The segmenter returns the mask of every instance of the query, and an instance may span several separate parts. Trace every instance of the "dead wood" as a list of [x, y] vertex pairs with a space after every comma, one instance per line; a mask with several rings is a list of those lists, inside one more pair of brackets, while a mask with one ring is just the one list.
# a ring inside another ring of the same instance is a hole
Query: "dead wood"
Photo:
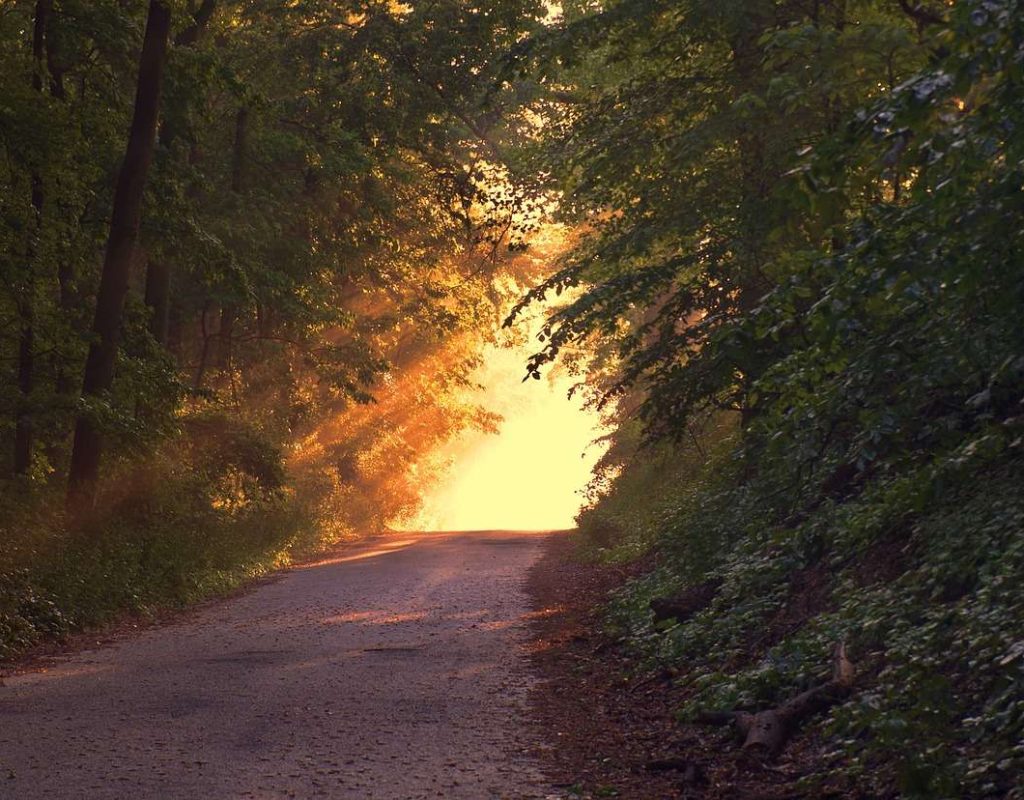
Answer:
[[645, 764], [645, 769], [652, 772], [679, 771], [684, 771], [693, 765], [692, 761], [685, 758], [677, 757], [675, 758], [654, 759], [649, 761]]
[[733, 724], [744, 752], [766, 760], [777, 757], [804, 720], [822, 712], [846, 698], [851, 693], [855, 676], [854, 666], [847, 656], [845, 644], [839, 642], [833, 652], [833, 677], [828, 682], [802, 692], [775, 708], [757, 712], [734, 711], [730, 712], [701, 712], [696, 719], [699, 723], [711, 725]]
[[656, 598], [651, 600], [649, 605], [654, 613], [655, 621], [661, 621], [673, 619], [679, 622], [683, 622], [708, 607], [714, 600], [722, 584], [722, 579], [714, 578], [689, 588], [676, 596], [665, 598]]

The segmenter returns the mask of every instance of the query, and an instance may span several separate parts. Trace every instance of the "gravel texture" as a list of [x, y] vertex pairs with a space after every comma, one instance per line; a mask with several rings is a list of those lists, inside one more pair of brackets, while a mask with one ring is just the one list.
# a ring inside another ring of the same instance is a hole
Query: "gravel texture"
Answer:
[[20, 800], [184, 798], [357, 798], [479, 800], [557, 797], [532, 756], [538, 745], [524, 716], [532, 682], [525, 657], [529, 608], [522, 582], [550, 536], [506, 531], [392, 537], [340, 552], [332, 559], [288, 571], [279, 579], [174, 623], [118, 639], [113, 645], [69, 656], [53, 666], [6, 677], [0, 690], [0, 797]]

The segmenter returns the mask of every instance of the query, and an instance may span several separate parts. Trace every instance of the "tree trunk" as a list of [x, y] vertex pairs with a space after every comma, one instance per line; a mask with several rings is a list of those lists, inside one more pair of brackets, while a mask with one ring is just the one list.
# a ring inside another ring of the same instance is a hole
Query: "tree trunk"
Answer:
[[218, 330], [215, 362], [217, 367], [223, 369], [230, 369], [232, 365], [234, 326], [237, 319], [237, 309], [232, 305], [224, 305], [221, 310], [220, 319]]
[[32, 464], [32, 421], [30, 399], [33, 385], [34, 322], [32, 314], [32, 302], [30, 297], [26, 302], [26, 310], [22, 315], [22, 326], [19, 339], [18, 376], [19, 400], [16, 417], [13, 470], [15, 474], [24, 475], [30, 471]]
[[[153, 154], [171, 20], [170, 7], [162, 0], [150, 0], [145, 36], [142, 50], [133, 118], [124, 161], [120, 170], [114, 200], [109, 236], [97, 298], [93, 329], [96, 339], [89, 349], [81, 395], [88, 400], [106, 392], [112, 386], [124, 306], [138, 233], [144, 189]], [[69, 512], [76, 513], [89, 510], [93, 504], [102, 450], [102, 437], [94, 419], [86, 411], [77, 421], [72, 454], [67, 501]]]
[[37, 0], [34, 15], [33, 38], [33, 59], [34, 63], [33, 84], [36, 91], [42, 93], [44, 85], [44, 78], [47, 60], [46, 55], [46, 36], [49, 17], [52, 7], [52, 0]]
[[[75, 292], [73, 288], [74, 275], [72, 266], [68, 261], [62, 260], [58, 266], [57, 274], [58, 290], [58, 302], [62, 313], [66, 319], [72, 319], [75, 307]], [[58, 360], [56, 380], [56, 391], [59, 397], [65, 398], [73, 393], [74, 387], [72, 376], [66, 366], [63, 352]]]
[[[243, 104], [236, 113], [234, 141], [232, 155], [231, 190], [237, 196], [242, 194], [245, 182], [245, 167], [248, 147], [249, 111]], [[235, 323], [238, 317], [238, 309], [233, 303], [227, 302], [222, 305], [213, 362], [218, 368], [229, 369], [231, 365], [234, 329]]]
[[188, 27], [182, 30], [175, 38], [174, 42], [175, 46], [189, 47], [197, 43], [204, 34], [216, 10], [218, 0], [204, 0], [193, 15], [193, 23]]
[[[147, 259], [145, 282], [145, 303], [151, 309], [150, 330], [156, 341], [162, 346], [167, 347], [169, 338], [170, 288], [171, 264], [163, 260], [158, 261]], [[217, 6], [217, 0], [204, 0], [193, 16], [192, 24], [180, 31], [174, 40], [175, 47], [190, 47], [198, 43], [205, 33]], [[170, 149], [179, 133], [176, 127], [165, 120], [161, 125], [159, 131], [159, 141], [162, 147]]]
[[[74, 276], [73, 266], [67, 258], [62, 258], [57, 267], [58, 301], [62, 313], [66, 319], [72, 319], [75, 313], [76, 301], [76, 293], [73, 288]], [[62, 102], [66, 102], [67, 96], [64, 80], [66, 67], [60, 65], [52, 43], [48, 40], [46, 44], [47, 61], [50, 80], [50, 90], [53, 97]], [[57, 373], [55, 382], [57, 395], [62, 398], [67, 398], [74, 393], [74, 384], [72, 376], [61, 356], [58, 360]]]
[[248, 133], [249, 111], [246, 106], [242, 106], [236, 114], [234, 143], [232, 157], [232, 176], [231, 189], [236, 194], [241, 193], [244, 185], [244, 178], [246, 154], [248, 143]]
[[804, 720], [845, 700], [853, 690], [856, 677], [856, 669], [848, 657], [845, 643], [841, 642], [834, 647], [832, 661], [833, 676], [830, 681], [800, 693], [776, 708], [757, 712], [704, 712], [698, 715], [697, 721], [703, 724], [718, 725], [732, 724], [742, 742], [742, 752], [761, 760], [771, 760], [778, 756]]
[[208, 330], [208, 320], [209, 304], [207, 301], [202, 310], [200, 320], [201, 348], [193, 385], [194, 390], [198, 391], [202, 389], [204, 379], [209, 357], [210, 343], [211, 336]]
[[145, 287], [145, 303], [151, 310], [151, 315], [149, 329], [156, 342], [162, 346], [166, 347], [168, 340], [168, 336], [170, 301], [170, 268], [167, 262], [150, 258], [147, 263], [147, 267]]
[[650, 601], [649, 605], [653, 612], [655, 621], [675, 620], [680, 623], [688, 620], [711, 605], [722, 585], [722, 580], [718, 578], [714, 578], [693, 586], [674, 596], [665, 598], [655, 598]]
[[[34, 262], [38, 251], [38, 238], [41, 234], [44, 199], [43, 181], [38, 169], [34, 169], [31, 178], [31, 201], [35, 226], [27, 251], [25, 295], [21, 310], [21, 328], [19, 336], [18, 363], [18, 376], [19, 400], [15, 423], [14, 474], [28, 474], [32, 465], [32, 448], [33, 430], [31, 408], [31, 393], [33, 388], [35, 320], [34, 295], [35, 283], [34, 276], [35, 266]], [[43, 92], [46, 67], [46, 51], [45, 47], [47, 24], [53, 0], [38, 0], [35, 7], [33, 30], [33, 87], [39, 93]]]

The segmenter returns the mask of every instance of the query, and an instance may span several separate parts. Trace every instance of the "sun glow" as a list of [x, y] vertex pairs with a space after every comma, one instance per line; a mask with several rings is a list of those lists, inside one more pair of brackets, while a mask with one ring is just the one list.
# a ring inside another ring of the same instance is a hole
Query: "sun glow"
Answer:
[[597, 441], [603, 432], [599, 412], [582, 408], [580, 399], [567, 399], [568, 391], [578, 380], [559, 367], [542, 380], [522, 382], [525, 362], [537, 343], [532, 337], [518, 347], [489, 346], [475, 379], [481, 386], [480, 403], [504, 417], [496, 435], [473, 431], [449, 444], [446, 455], [451, 466], [447, 476], [427, 495], [420, 515], [401, 527], [426, 531], [449, 530], [551, 530], [571, 528], [583, 501], [581, 491], [590, 479], [592, 467], [603, 452], [605, 446]]

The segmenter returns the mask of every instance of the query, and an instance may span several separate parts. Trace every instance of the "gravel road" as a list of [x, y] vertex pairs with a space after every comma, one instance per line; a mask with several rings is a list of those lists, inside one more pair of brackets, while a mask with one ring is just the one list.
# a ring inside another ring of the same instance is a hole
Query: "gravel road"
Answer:
[[93, 651], [77, 653], [44, 670], [6, 676], [0, 689], [0, 798], [106, 800], [249, 798], [316, 798], [489, 800], [556, 797], [531, 756], [534, 744], [523, 716], [531, 681], [524, 657], [528, 603], [522, 587], [527, 571], [540, 555], [546, 535], [484, 531], [388, 538], [341, 552], [329, 561], [294, 569], [246, 594]]

